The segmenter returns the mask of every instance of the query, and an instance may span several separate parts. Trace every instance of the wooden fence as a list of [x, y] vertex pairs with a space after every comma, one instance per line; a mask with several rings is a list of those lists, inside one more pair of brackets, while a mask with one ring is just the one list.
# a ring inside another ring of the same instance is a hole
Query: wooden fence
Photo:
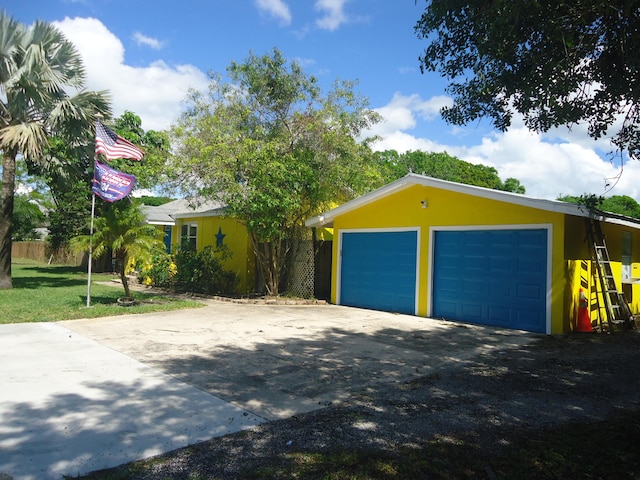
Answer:
[[52, 252], [48, 247], [47, 243], [42, 241], [26, 241], [22, 242], [12, 242], [12, 258], [25, 258], [46, 263], [77, 266], [86, 265], [86, 256], [82, 253], [75, 254], [67, 251]]

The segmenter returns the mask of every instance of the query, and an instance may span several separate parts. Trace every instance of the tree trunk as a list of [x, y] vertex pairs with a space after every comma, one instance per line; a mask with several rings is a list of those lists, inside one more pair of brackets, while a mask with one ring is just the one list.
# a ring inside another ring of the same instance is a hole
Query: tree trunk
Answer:
[[267, 242], [261, 242], [257, 239], [255, 234], [251, 231], [250, 236], [258, 268], [259, 268], [264, 280], [266, 290], [268, 295], [275, 296], [279, 294], [279, 290], [278, 279], [280, 274], [277, 261], [275, 261], [271, 243]]
[[12, 230], [15, 182], [15, 165], [16, 151], [4, 151], [3, 158], [2, 187], [0, 202], [0, 289], [12, 289], [12, 284], [11, 258], [12, 250]]
[[263, 271], [263, 275], [265, 282], [265, 286], [269, 295], [276, 296], [279, 294], [278, 277], [279, 273], [277, 267], [277, 263], [274, 258], [274, 254], [271, 242], [262, 242], [259, 247], [260, 253], [260, 261]]
[[124, 288], [126, 298], [131, 298], [131, 294], [130, 289], [125, 271], [127, 263], [126, 262], [127, 258], [118, 258], [119, 263], [120, 263], [119, 267], [119, 272], [121, 281]]

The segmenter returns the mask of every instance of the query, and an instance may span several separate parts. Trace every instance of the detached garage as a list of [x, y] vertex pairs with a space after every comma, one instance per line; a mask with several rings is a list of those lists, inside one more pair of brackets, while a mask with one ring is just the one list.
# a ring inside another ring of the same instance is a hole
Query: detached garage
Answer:
[[[583, 207], [563, 202], [536, 199], [516, 194], [449, 182], [412, 174], [307, 221], [308, 227], [334, 227], [332, 287], [331, 300], [337, 304], [550, 334], [571, 331], [575, 326], [580, 287], [590, 292], [592, 286], [589, 246], [585, 241], [585, 219], [591, 216]], [[624, 217], [604, 215], [598, 218], [607, 237], [618, 283], [624, 290], [634, 313], [639, 311], [640, 304], [640, 267], [640, 222]]]

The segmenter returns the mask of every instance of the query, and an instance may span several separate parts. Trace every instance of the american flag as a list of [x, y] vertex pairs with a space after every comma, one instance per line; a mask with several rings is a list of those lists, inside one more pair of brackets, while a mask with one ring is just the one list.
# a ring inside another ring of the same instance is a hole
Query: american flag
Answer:
[[103, 154], [107, 160], [111, 160], [121, 158], [137, 160], [141, 160], [145, 154], [141, 149], [125, 139], [121, 137], [107, 127], [103, 125], [100, 121], [96, 121], [95, 155]]

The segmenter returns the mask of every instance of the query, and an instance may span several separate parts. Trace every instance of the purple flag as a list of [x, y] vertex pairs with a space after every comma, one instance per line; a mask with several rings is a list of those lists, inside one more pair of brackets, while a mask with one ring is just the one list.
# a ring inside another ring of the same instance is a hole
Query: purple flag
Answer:
[[131, 191], [135, 184], [135, 176], [124, 173], [111, 168], [96, 161], [94, 167], [94, 174], [92, 192], [107, 202], [114, 202], [127, 196]]

